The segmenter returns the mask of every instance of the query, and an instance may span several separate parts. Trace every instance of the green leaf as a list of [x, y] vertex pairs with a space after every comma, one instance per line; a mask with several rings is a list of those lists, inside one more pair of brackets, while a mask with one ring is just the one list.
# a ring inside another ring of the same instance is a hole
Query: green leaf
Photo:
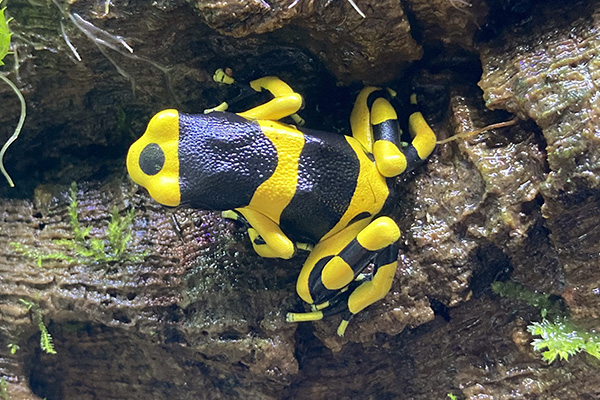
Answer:
[[21, 298], [18, 300], [27, 307], [27, 310], [31, 310], [35, 303], [32, 302]]
[[6, 346], [9, 348], [11, 355], [17, 354], [16, 353], [20, 348], [21, 347], [17, 344], [15, 343], [10, 343]]
[[0, 66], [4, 65], [3, 60], [8, 53], [9, 55], [10, 46], [10, 42], [12, 33], [10, 30], [8, 25], [11, 19], [6, 19], [4, 12], [6, 8], [6, 7], [0, 9]]

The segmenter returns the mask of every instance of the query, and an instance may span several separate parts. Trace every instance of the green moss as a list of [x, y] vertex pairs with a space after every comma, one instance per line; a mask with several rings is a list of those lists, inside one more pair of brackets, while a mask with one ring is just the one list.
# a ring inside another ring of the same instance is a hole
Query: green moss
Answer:
[[88, 331], [91, 327], [91, 322], [72, 321], [68, 321], [60, 324], [57, 328], [61, 332], [65, 334], [69, 334], [83, 332]]
[[533, 322], [527, 328], [528, 332], [539, 337], [534, 339], [531, 343], [535, 351], [542, 351], [542, 358], [550, 364], [558, 358], [568, 361], [569, 357], [578, 353], [584, 352], [600, 360], [600, 334], [583, 328], [579, 326], [568, 318], [566, 311], [562, 309], [559, 301], [551, 299], [549, 295], [542, 293], [534, 292], [515, 282], [503, 282], [495, 281], [491, 286], [495, 293], [502, 296], [525, 302], [539, 310], [542, 318], [542, 322]]
[[535, 322], [528, 326], [528, 330], [532, 335], [541, 336], [533, 340], [532, 345], [534, 350], [542, 352], [542, 358], [550, 364], [557, 358], [568, 361], [569, 357], [578, 353], [584, 352], [600, 360], [600, 334], [586, 330], [569, 321], [565, 316], [552, 321], [545, 319], [540, 322]]
[[77, 196], [78, 188], [76, 183], [72, 182], [69, 192], [70, 202], [68, 207], [69, 219], [70, 225], [73, 231], [74, 235], [74, 242], [84, 243], [89, 234], [92, 227], [82, 228], [79, 220], [78, 209], [78, 203]]
[[114, 257], [118, 259], [125, 255], [128, 243], [129, 243], [132, 237], [130, 231], [131, 226], [133, 222], [135, 212], [133, 208], [128, 211], [125, 216], [121, 217], [116, 207], [113, 207], [111, 218], [111, 220], [108, 226], [108, 242], [111, 250]]
[[544, 318], [548, 315], [554, 316], [562, 314], [561, 306], [559, 302], [551, 299], [549, 295], [532, 291], [520, 284], [512, 281], [500, 282], [502, 281], [496, 281], [491, 284], [492, 291], [500, 296], [522, 301], [536, 308], [540, 311], [542, 318]]
[[45, 352], [49, 354], [57, 354], [53, 344], [53, 340], [45, 324], [44, 324], [40, 306], [37, 300], [34, 302], [23, 299], [19, 299], [20, 302], [26, 306], [28, 310], [32, 312], [34, 316], [34, 321], [37, 322], [37, 325], [40, 332], [40, 348]]
[[19, 243], [11, 242], [10, 244], [16, 252], [22, 254], [31, 259], [34, 260], [37, 266], [41, 268], [43, 261], [57, 260], [62, 261], [73, 262], [77, 261], [75, 258], [71, 257], [65, 253], [58, 252], [54, 253], [45, 253], [33, 247], [25, 246]]
[[73, 238], [56, 240], [53, 243], [63, 247], [66, 251], [48, 253], [33, 247], [25, 246], [18, 243], [11, 243], [16, 251], [34, 260], [40, 268], [44, 261], [55, 260], [70, 262], [91, 263], [91, 262], [104, 263], [115, 261], [140, 261], [148, 254], [144, 253], [140, 254], [127, 253], [128, 245], [132, 238], [131, 229], [134, 217], [134, 209], [129, 210], [124, 217], [120, 215], [117, 208], [113, 206], [111, 217], [103, 239], [90, 237], [91, 227], [83, 227], [79, 220], [77, 193], [78, 189], [74, 181], [70, 189], [70, 202], [68, 207], [69, 223], [73, 232]]
[[1, 378], [0, 379], [0, 399], [5, 400], [9, 400], [10, 398], [8, 394], [7, 384], [5, 378], [3, 377]]

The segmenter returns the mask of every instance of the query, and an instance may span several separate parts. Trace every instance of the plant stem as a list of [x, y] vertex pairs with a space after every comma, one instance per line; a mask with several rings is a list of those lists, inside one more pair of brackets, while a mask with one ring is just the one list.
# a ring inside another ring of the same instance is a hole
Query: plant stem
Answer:
[[7, 180], [10, 186], [15, 187], [14, 183], [4, 167], [3, 161], [4, 155], [9, 146], [17, 139], [19, 135], [25, 120], [26, 114], [26, 105], [25, 100], [22, 94], [15, 84], [11, 81], [4, 75], [0, 74], [0, 78], [9, 85], [18, 97], [20, 101], [21, 105], [21, 112], [19, 120], [16, 128], [12, 136], [5, 143], [0, 151], [0, 170]]

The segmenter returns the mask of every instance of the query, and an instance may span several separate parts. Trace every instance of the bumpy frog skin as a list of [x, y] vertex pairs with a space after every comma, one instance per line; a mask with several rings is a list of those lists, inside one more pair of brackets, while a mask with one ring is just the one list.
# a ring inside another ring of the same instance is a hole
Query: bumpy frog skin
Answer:
[[[152, 118], [144, 135], [131, 146], [127, 158], [127, 168], [133, 180], [146, 188], [155, 200], [167, 206], [183, 205], [201, 209], [223, 211], [225, 217], [245, 221], [254, 250], [262, 257], [292, 258], [298, 249], [311, 250], [297, 280], [297, 293], [313, 309], [308, 313], [287, 313], [287, 320], [291, 322], [319, 320], [326, 316], [341, 313], [342, 320], [337, 333], [342, 336], [352, 316], [385, 296], [391, 287], [397, 265], [399, 228], [392, 219], [384, 215], [393, 202], [392, 178], [410, 169], [429, 156], [435, 146], [436, 137], [419, 111], [412, 112], [408, 123], [412, 141], [407, 147], [400, 147], [398, 116], [388, 100], [395, 94], [391, 91], [368, 86], [359, 93], [351, 115], [352, 137], [299, 128], [277, 121], [289, 115], [300, 121], [296, 113], [303, 105], [303, 98], [277, 77], [266, 77], [250, 82], [251, 89], [271, 92], [273, 98], [266, 103], [239, 114], [217, 111], [196, 115], [184, 114], [172, 109], [162, 111]], [[371, 262], [375, 266], [370, 273], [363, 273]]]

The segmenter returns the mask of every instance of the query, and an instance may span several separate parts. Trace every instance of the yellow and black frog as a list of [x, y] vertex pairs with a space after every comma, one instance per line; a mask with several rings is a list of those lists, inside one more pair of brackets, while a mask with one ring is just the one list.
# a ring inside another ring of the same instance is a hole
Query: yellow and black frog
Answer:
[[[133, 180], [146, 188], [155, 200], [167, 206], [183, 205], [199, 209], [223, 211], [224, 216], [245, 222], [255, 251], [262, 257], [292, 258], [298, 249], [310, 251], [297, 280], [297, 292], [312, 308], [311, 312], [286, 314], [289, 322], [321, 320], [325, 316], [341, 313], [343, 319], [336, 332], [342, 336], [352, 316], [385, 296], [391, 288], [397, 264], [400, 231], [396, 223], [385, 214], [393, 203], [392, 178], [410, 169], [429, 156], [435, 147], [436, 136], [419, 111], [410, 114], [408, 126], [413, 141], [406, 146], [400, 145], [398, 117], [389, 100], [394, 94], [392, 90], [366, 87], [359, 93], [351, 115], [352, 137], [300, 128], [278, 121], [291, 115], [298, 125], [303, 120], [295, 113], [303, 107], [303, 98], [278, 77], [264, 77], [249, 83], [254, 92], [267, 91], [273, 96], [270, 101], [242, 113], [226, 113], [227, 102], [205, 114], [185, 114], [172, 109], [161, 111], [152, 118], [145, 133], [130, 147], [127, 158], [127, 168]], [[215, 79], [232, 84], [233, 79], [218, 70]], [[373, 268], [366, 272], [372, 262]]]

